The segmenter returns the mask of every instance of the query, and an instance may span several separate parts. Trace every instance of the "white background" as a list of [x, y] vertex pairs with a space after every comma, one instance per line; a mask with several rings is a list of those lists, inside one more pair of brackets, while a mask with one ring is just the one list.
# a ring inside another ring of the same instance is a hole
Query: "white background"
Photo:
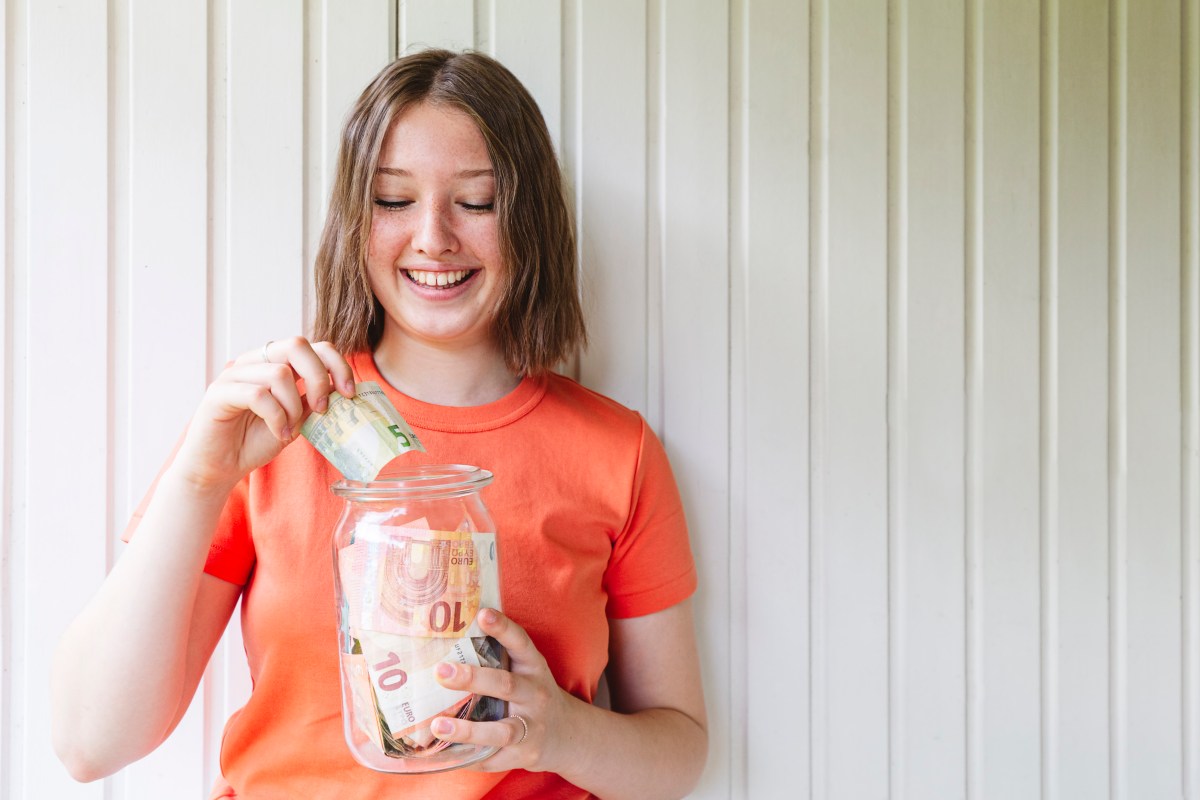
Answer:
[[502, 58], [536, 94], [559, 146], [579, 219], [583, 276], [593, 347], [571, 370], [586, 383], [645, 413], [666, 444], [686, 501], [703, 582], [696, 606], [711, 722], [711, 754], [697, 798], [1200, 798], [1200, 2], [1196, 0], [313, 0], [7, 0], [0, 8], [4, 48], [0, 434], [3, 519], [0, 794], [12, 800], [201, 798], [213, 781], [222, 721], [249, 691], [237, 630], [232, 630], [187, 718], [161, 751], [102, 784], [74, 785], [49, 750], [47, 669], [54, 643], [120, 553], [117, 536], [211, 377], [230, 356], [307, 327], [312, 263], [339, 122], [356, 90], [395, 52], [416, 43], [475, 46]]

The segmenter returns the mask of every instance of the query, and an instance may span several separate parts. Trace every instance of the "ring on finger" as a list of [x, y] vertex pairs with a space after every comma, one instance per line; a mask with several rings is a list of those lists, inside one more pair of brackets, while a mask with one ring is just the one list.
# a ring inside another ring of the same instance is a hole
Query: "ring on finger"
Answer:
[[263, 346], [261, 352], [261, 358], [264, 363], [270, 363], [268, 352], [268, 348], [273, 342], [273, 340], [268, 340]]
[[522, 726], [522, 732], [521, 736], [512, 746], [519, 745], [525, 741], [529, 731], [529, 727], [527, 722], [523, 716], [514, 714], [509, 716], [508, 718], [518, 720]]

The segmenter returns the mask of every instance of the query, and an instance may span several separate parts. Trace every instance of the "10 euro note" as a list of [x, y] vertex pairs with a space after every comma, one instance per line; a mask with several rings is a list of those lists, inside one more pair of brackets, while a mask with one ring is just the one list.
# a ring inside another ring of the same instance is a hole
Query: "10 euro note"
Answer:
[[482, 607], [501, 609], [495, 534], [460, 531], [438, 531], [413, 527], [359, 524], [354, 541], [340, 550], [337, 561], [345, 618], [350, 628], [433, 639], [484, 636], [475, 617]]
[[497, 643], [485, 635], [475, 619], [481, 607], [500, 608], [495, 534], [361, 523], [356, 529], [353, 541], [338, 551], [339, 619], [349, 650], [342, 655], [344, 702], [354, 709], [351, 724], [390, 757], [429, 756], [450, 744], [435, 737], [430, 727], [437, 716], [454, 716], [479, 720], [500, 719], [505, 713], [502, 701], [444, 687], [436, 678], [436, 666], [443, 662], [508, 669], [507, 657]]
[[301, 434], [349, 480], [367, 482], [374, 480], [386, 464], [399, 455], [414, 450], [425, 452], [414, 432], [388, 399], [377, 383], [368, 381], [356, 384], [356, 396], [347, 398], [336, 392], [331, 394], [326, 413], [311, 413], [301, 426]]

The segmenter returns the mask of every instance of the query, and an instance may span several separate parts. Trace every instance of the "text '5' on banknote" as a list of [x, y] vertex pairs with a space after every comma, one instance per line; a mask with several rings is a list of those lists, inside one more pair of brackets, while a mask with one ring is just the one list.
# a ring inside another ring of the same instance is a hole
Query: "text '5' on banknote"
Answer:
[[386, 464], [399, 455], [414, 450], [425, 451], [414, 432], [388, 399], [376, 382], [357, 383], [355, 397], [347, 398], [336, 392], [330, 394], [327, 411], [321, 415], [313, 411], [301, 426], [301, 434], [349, 480], [365, 482], [374, 480]]

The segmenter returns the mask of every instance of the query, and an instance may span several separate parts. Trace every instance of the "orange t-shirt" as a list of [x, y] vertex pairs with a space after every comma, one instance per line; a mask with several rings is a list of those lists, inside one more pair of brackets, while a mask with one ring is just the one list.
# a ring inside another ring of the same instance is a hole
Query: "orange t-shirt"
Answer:
[[[482, 494], [497, 528], [504, 612], [528, 631], [562, 688], [590, 703], [608, 659], [608, 619], [642, 616], [668, 608], [691, 596], [697, 583], [682, 506], [662, 445], [639, 415], [557, 374], [525, 379], [507, 396], [484, 406], [460, 408], [428, 405], [399, 393], [381, 377], [369, 353], [350, 357], [358, 381], [376, 381], [419, 436], [428, 452], [405, 454], [406, 464], [462, 463], [489, 469], [496, 479]], [[218, 786], [213, 796], [261, 800], [364, 799], [586, 798], [589, 794], [554, 774], [519, 771], [491, 774], [464, 769], [432, 775], [391, 775], [361, 767], [352, 757], [343, 738], [331, 537], [343, 504], [328, 488], [342, 476], [305, 441], [296, 441], [273, 461], [240, 481], [227, 504], [211, 548], [206, 573], [244, 586], [242, 613], [243, 637], [254, 687], [248, 703], [227, 721], [221, 751], [221, 769], [228, 786]]]

